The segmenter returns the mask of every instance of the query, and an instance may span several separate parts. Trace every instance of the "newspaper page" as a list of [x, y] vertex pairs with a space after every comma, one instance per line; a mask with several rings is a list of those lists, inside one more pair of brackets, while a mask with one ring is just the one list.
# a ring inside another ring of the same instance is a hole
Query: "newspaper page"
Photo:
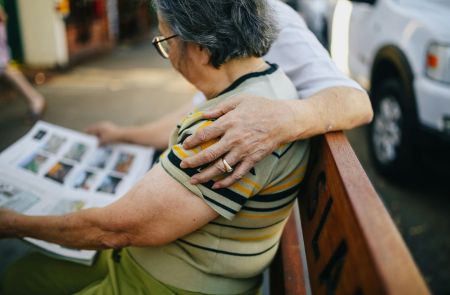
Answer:
[[[0, 154], [0, 207], [7, 208], [29, 215], [59, 215], [93, 207], [103, 207], [115, 201], [126, 193], [150, 168], [154, 153], [153, 149], [133, 145], [123, 144], [100, 146], [96, 137], [40, 121], [23, 137], [6, 150]], [[97, 251], [91, 251], [72, 249], [30, 238], [25, 240], [45, 250], [51, 255], [61, 258], [85, 264], [91, 264]]]

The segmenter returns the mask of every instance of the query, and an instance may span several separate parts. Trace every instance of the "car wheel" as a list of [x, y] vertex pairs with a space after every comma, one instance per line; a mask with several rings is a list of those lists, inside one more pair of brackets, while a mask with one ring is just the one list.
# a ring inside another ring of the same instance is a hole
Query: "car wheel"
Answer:
[[376, 85], [372, 95], [374, 112], [374, 118], [369, 127], [369, 144], [371, 156], [378, 171], [383, 175], [400, 179], [407, 175], [411, 169], [408, 169], [413, 163], [415, 152], [415, 147], [413, 143], [413, 133], [416, 125], [414, 113], [412, 110], [412, 98], [407, 97], [404, 87], [398, 80], [391, 78], [380, 82]]

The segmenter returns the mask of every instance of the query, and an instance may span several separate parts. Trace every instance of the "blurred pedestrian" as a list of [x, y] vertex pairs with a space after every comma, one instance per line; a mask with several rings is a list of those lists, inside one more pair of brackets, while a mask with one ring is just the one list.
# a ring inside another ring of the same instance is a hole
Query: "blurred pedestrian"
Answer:
[[17, 68], [10, 65], [10, 59], [9, 50], [7, 42], [7, 35], [6, 28], [7, 16], [3, 8], [0, 3], [0, 76], [5, 78], [9, 81], [23, 94], [27, 101], [29, 109], [28, 113], [30, 118], [34, 121], [41, 117], [46, 107], [46, 102], [43, 96], [33, 88], [33, 87], [24, 76]]

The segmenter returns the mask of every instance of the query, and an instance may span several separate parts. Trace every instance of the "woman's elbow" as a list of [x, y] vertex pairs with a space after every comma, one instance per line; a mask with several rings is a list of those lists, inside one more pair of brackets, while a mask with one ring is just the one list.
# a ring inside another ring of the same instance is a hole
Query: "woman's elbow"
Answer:
[[161, 218], [156, 215], [150, 219], [148, 215], [146, 218], [139, 217], [139, 215], [127, 214], [114, 218], [106, 218], [103, 220], [109, 222], [102, 222], [99, 226], [101, 235], [100, 236], [100, 240], [103, 247], [108, 248], [121, 248], [133, 246], [136, 247], [153, 247], [165, 245], [175, 239], [171, 233], [172, 231], [166, 226], [160, 222]]
[[141, 247], [157, 247], [165, 245], [176, 239], [172, 238], [171, 235], [159, 231], [149, 230], [141, 230], [141, 231], [130, 236], [128, 241], [130, 246]]
[[367, 92], [361, 90], [353, 89], [354, 92], [356, 97], [355, 96], [354, 102], [357, 102], [357, 105], [359, 105], [358, 111], [359, 117], [357, 124], [358, 125], [362, 125], [369, 124], [373, 119], [374, 114], [370, 98]]
[[124, 248], [132, 245], [134, 240], [134, 235], [133, 228], [135, 227], [134, 223], [130, 220], [120, 219], [112, 220], [109, 218], [103, 218], [97, 221], [96, 227], [98, 231], [97, 234], [97, 239], [103, 249], [115, 249]]
[[138, 223], [122, 223], [111, 228], [101, 237], [101, 241], [102, 245], [106, 248], [111, 248], [118, 249], [116, 248], [135, 247], [154, 247], [161, 246], [167, 244], [170, 240], [167, 234], [160, 231]]
[[117, 231], [103, 231], [98, 239], [100, 243], [100, 247], [104, 249], [118, 249], [127, 247], [132, 246], [133, 241], [133, 237], [129, 233]]
[[370, 98], [368, 94], [366, 93], [364, 93], [366, 100], [367, 101], [365, 110], [364, 123], [367, 124], [371, 123], [374, 117], [374, 114]]

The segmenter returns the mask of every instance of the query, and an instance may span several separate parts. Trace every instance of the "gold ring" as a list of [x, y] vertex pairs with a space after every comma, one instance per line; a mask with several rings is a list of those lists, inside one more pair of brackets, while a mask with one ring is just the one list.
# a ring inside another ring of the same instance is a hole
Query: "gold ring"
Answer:
[[226, 160], [222, 158], [222, 162], [225, 168], [225, 170], [228, 174], [229, 173], [233, 172], [234, 169], [232, 168]]

